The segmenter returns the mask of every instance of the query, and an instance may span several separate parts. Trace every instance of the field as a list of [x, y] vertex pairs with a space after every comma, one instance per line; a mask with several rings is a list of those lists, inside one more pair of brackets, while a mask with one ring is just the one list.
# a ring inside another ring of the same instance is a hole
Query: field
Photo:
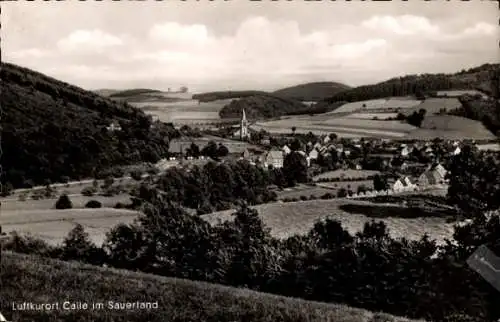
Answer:
[[357, 112], [361, 110], [366, 111], [374, 110], [389, 109], [405, 109], [414, 107], [420, 105], [421, 101], [403, 97], [391, 97], [393, 98], [383, 99], [370, 100], [348, 103], [343, 105], [338, 108], [334, 111], [330, 112], [330, 114], [340, 113], [347, 112]]
[[229, 153], [233, 154], [239, 153], [243, 153], [245, 149], [261, 149], [260, 147], [250, 144], [246, 142], [228, 139], [212, 136], [207, 135], [199, 138], [191, 138], [184, 140], [180, 139], [171, 141], [169, 151], [180, 151], [182, 144], [182, 149], [186, 149], [190, 146], [191, 142], [195, 143], [201, 149], [208, 144], [209, 141], [214, 141], [217, 143], [221, 143], [229, 149]]
[[395, 119], [396, 118], [398, 114], [396, 113], [353, 113], [345, 116], [347, 118], [357, 119], [368, 120], [372, 120], [375, 118], [379, 120]]
[[332, 189], [320, 187], [321, 186], [315, 186], [299, 185], [298, 187], [286, 188], [282, 191], [277, 191], [278, 199], [282, 200], [286, 198], [299, 198], [302, 196], [310, 197], [312, 194], [318, 198], [322, 196], [327, 193], [331, 194], [334, 192]]
[[370, 176], [373, 176], [380, 173], [379, 171], [369, 170], [358, 170], [350, 169], [346, 170], [338, 169], [339, 170], [325, 172], [318, 175], [313, 178], [314, 181], [317, 181], [321, 179], [326, 179], [337, 178], [341, 179], [354, 178], [366, 178]]
[[467, 139], [484, 140], [495, 139], [495, 136], [491, 132], [487, 130], [481, 122], [457, 116], [445, 115], [434, 115], [430, 116], [426, 116], [420, 128], [411, 132], [408, 136], [409, 139], [427, 140], [431, 140], [437, 137], [450, 140], [457, 139]]
[[426, 110], [426, 115], [429, 116], [433, 115], [436, 113], [440, 112], [441, 109], [444, 109], [448, 111], [456, 109], [462, 106], [457, 98], [428, 98], [421, 104], [415, 107], [410, 109], [406, 109], [401, 111], [403, 114], [408, 115], [416, 111], [418, 112], [421, 108]]
[[157, 116], [160, 121], [165, 122], [171, 122], [185, 124], [216, 122], [220, 121], [219, 112], [224, 106], [228, 104], [232, 100], [220, 100], [209, 102], [200, 102], [197, 100], [184, 100], [186, 101], [172, 102], [158, 102], [152, 101], [130, 102], [131, 105], [141, 109], [148, 114]]
[[258, 122], [252, 127], [258, 130], [263, 129], [272, 133], [291, 133], [291, 128], [296, 127], [296, 133], [302, 133], [306, 134], [310, 131], [315, 134], [323, 134], [336, 133], [339, 137], [350, 138], [369, 137], [392, 138], [401, 138], [407, 135], [414, 127], [404, 124], [399, 121], [378, 121], [366, 119], [358, 119], [350, 118], [345, 116], [341, 117], [331, 114], [324, 114], [308, 117], [300, 117], [264, 122]]
[[[344, 199], [332, 199], [330, 200], [321, 200], [305, 201], [285, 203], [280, 202], [260, 205], [253, 207], [258, 211], [266, 226], [271, 229], [271, 234], [278, 238], [285, 238], [297, 234], [302, 234], [306, 233], [313, 227], [314, 223], [323, 218], [328, 217], [339, 220], [343, 225], [345, 229], [354, 234], [362, 229], [365, 223], [374, 219], [377, 221], [384, 221], [387, 225], [391, 236], [395, 238], [401, 238], [403, 237], [414, 240], [420, 239], [424, 233], [428, 233], [431, 238], [436, 239], [439, 243], [443, 242], [444, 238], [452, 238], [453, 232], [453, 224], [447, 223], [445, 218], [429, 217], [404, 219], [406, 218], [380, 218], [368, 217], [363, 215], [347, 213], [339, 209], [339, 205], [350, 204], [372, 205], [372, 203], [361, 201], [356, 201]], [[211, 213], [202, 217], [212, 224], [232, 219], [231, 214], [235, 212], [233, 210]]]
[[468, 94], [469, 95], [478, 95], [478, 94], [483, 96], [484, 95], [480, 92], [476, 90], [451, 90], [449, 91], [439, 91], [437, 92], [437, 96], [452, 97], [459, 97], [459, 96]]
[[102, 208], [97, 209], [67, 209], [63, 210], [45, 209], [2, 211], [2, 215], [0, 218], [0, 224], [2, 227], [2, 232], [16, 231], [21, 234], [27, 233], [53, 244], [61, 243], [76, 223], [80, 223], [89, 234], [90, 238], [98, 245], [102, 244], [105, 238], [105, 233], [115, 226], [120, 223], [132, 223], [137, 216], [138, 212], [124, 209]]
[[[2, 314], [12, 321], [63, 321], [130, 322], [140, 321], [161, 322], [206, 321], [229, 322], [239, 321], [260, 322], [286, 321], [291, 322], [379, 322], [383, 321], [400, 322], [410, 322], [410, 320], [341, 305], [314, 302], [262, 293], [201, 282], [162, 277], [154, 275], [87, 265], [7, 252], [3, 252], [1, 266], [2, 296], [1, 300]], [[110, 310], [107, 305], [108, 301], [124, 302], [157, 302], [157, 309], [127, 310]], [[59, 309], [48, 311], [25, 310], [12, 312], [12, 304], [21, 302], [42, 303], [59, 303]], [[63, 301], [87, 303], [105, 303], [105, 308], [98, 310], [62, 310]]]
[[330, 193], [337, 194], [338, 190], [342, 189], [351, 190], [355, 193], [357, 193], [357, 191], [358, 187], [363, 186], [367, 188], [368, 189], [373, 189], [373, 180], [364, 180], [362, 181], [349, 181], [331, 182], [327, 182], [317, 183], [317, 186], [320, 187], [327, 189], [330, 189]]

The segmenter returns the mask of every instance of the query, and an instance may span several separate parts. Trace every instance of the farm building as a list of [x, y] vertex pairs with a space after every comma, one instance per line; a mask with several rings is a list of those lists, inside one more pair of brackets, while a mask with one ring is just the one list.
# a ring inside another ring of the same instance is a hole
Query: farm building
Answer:
[[272, 166], [275, 168], [281, 168], [283, 167], [284, 155], [283, 151], [275, 150], [271, 150], [269, 151], [263, 155], [261, 159], [264, 166]]
[[392, 186], [392, 190], [396, 191], [394, 192], [414, 191], [417, 187], [416, 183], [415, 183], [408, 177], [401, 177], [396, 180]]
[[435, 166], [430, 168], [423, 173], [422, 173], [418, 179], [418, 182], [419, 186], [425, 186], [441, 184], [445, 183], [446, 179], [445, 178], [447, 171], [442, 165], [439, 164]]

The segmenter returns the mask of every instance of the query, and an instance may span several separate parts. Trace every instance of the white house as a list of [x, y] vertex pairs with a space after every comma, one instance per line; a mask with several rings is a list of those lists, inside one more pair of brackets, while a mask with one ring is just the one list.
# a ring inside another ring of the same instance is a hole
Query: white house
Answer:
[[452, 153], [453, 155], [457, 155], [461, 153], [461, 151], [460, 147], [457, 146], [453, 151]]
[[319, 153], [317, 149], [314, 149], [308, 153], [310, 154], [308, 155], [309, 159], [314, 160], [318, 159]]
[[332, 140], [330, 138], [327, 134], [323, 140], [324, 143], [326, 144]]
[[272, 166], [275, 168], [281, 168], [283, 167], [284, 155], [283, 151], [275, 150], [269, 150], [263, 157], [263, 162], [265, 166]]
[[291, 153], [291, 149], [286, 145], [284, 145], [282, 149], [283, 153], [286, 155], [290, 153]]
[[393, 185], [392, 188], [395, 192], [412, 191], [414, 191], [416, 189], [417, 185], [414, 183], [413, 183], [411, 179], [407, 177], [402, 177], [398, 179], [397, 179]]

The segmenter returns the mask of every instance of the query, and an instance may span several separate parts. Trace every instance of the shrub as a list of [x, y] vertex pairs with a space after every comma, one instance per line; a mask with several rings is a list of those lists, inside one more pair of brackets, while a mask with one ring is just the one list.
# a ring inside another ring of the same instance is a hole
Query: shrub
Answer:
[[120, 202], [117, 202], [114, 207], [116, 209], [122, 209], [126, 208], [126, 205]]
[[87, 196], [93, 196], [96, 192], [97, 194], [97, 189], [94, 187], [86, 187], [81, 191], [82, 195]]
[[300, 200], [303, 201], [304, 201], [308, 200], [307, 196], [300, 196]]
[[55, 208], [58, 209], [71, 209], [73, 206], [71, 201], [67, 194], [64, 194], [60, 196], [55, 205]]
[[100, 202], [96, 200], [91, 200], [89, 201], [85, 204], [85, 208], [101, 208], [102, 206], [101, 202]]

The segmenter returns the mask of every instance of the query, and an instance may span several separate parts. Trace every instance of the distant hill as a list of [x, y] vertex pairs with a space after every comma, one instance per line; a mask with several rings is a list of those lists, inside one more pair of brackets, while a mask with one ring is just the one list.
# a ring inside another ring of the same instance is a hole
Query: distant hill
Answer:
[[232, 99], [237, 99], [246, 97], [250, 96], [261, 95], [269, 95], [269, 93], [264, 91], [217, 91], [213, 92], [209, 92], [196, 94], [191, 98], [201, 101], [199, 102], [208, 102], [217, 100]]
[[[234, 321], [267, 322], [283, 321], [296, 322], [304, 321], [315, 322], [333, 321], [338, 322], [378, 322], [382, 321], [403, 322], [416, 321], [381, 313], [376, 313], [343, 305], [330, 304], [308, 301], [201, 282], [162, 277], [154, 275], [87, 265], [74, 262], [66, 262], [30, 255], [25, 255], [3, 251], [1, 264], [2, 296], [0, 302], [3, 316], [12, 321], [95, 321], [101, 322], [124, 321], [132, 322], [147, 321], [155, 322], [174, 321], [208, 321], [229, 322]], [[40, 310], [11, 311], [12, 303], [53, 303], [60, 302], [60, 309], [64, 298], [85, 303], [104, 303], [105, 307], [99, 310], [54, 310], [47, 313]], [[147, 310], [108, 309], [108, 301], [123, 303], [150, 302], [158, 302], [158, 308]]]
[[254, 95], [252, 96], [244, 97], [237, 100], [234, 100], [224, 107], [222, 109], [219, 113], [221, 118], [237, 118], [241, 117], [242, 109], [245, 109], [247, 117], [251, 119], [270, 118], [277, 117], [289, 114], [307, 112], [309, 108], [305, 105], [297, 101], [270, 95]]
[[314, 82], [308, 83], [285, 88], [272, 92], [272, 94], [282, 97], [302, 101], [319, 101], [332, 96], [336, 94], [345, 90], [351, 89], [351, 87], [344, 84], [339, 83], [335, 82]]
[[108, 97], [113, 94], [116, 93], [120, 92], [120, 90], [112, 89], [99, 89], [97, 90], [93, 90], [93, 92], [99, 95], [106, 97]]
[[114, 93], [111, 94], [110, 97], [126, 97], [139, 95], [143, 94], [156, 93], [162, 92], [160, 90], [148, 89], [127, 89], [129, 90], [118, 91]]
[[478, 67], [452, 74], [433, 74], [411, 75], [393, 78], [377, 84], [361, 86], [340, 92], [330, 97], [323, 100], [320, 104], [330, 104], [334, 102], [344, 101], [351, 102], [375, 99], [396, 96], [409, 96], [411, 95], [419, 97], [431, 94], [434, 92], [442, 90], [461, 90], [480, 89], [484, 88], [484, 83], [488, 81], [492, 72], [496, 71], [500, 68], [500, 64], [485, 64]]
[[[27, 185], [29, 180], [36, 184], [44, 184], [47, 180], [58, 181], [65, 177], [73, 178], [90, 177], [97, 172], [116, 165], [131, 164], [142, 161], [155, 162], [168, 151], [169, 138], [175, 135], [175, 129], [162, 125], [151, 128], [151, 119], [143, 112], [124, 102], [117, 102], [26, 68], [7, 63], [2, 63], [0, 73], [2, 81], [1, 86], [2, 126], [2, 169], [2, 182], [9, 182], [16, 187]], [[113, 122], [121, 125], [122, 131], [111, 132], [105, 128]]]

